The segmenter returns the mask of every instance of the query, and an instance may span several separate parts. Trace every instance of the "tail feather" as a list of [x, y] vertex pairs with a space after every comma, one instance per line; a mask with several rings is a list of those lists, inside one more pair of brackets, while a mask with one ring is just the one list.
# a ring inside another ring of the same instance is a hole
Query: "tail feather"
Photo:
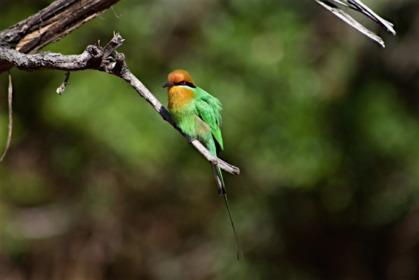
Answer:
[[214, 177], [216, 181], [219, 195], [223, 196], [228, 216], [232, 229], [235, 241], [236, 247], [236, 257], [238, 261], [240, 258], [241, 252], [239, 240], [235, 225], [231, 212], [227, 196], [227, 192], [226, 192], [224, 180], [222, 174], [222, 172], [218, 166], [212, 165], [212, 169]]
[[223, 195], [226, 194], [225, 184], [224, 181], [223, 177], [222, 172], [218, 166], [212, 165], [212, 169], [214, 177], [216, 181], [217, 186], [219, 195]]
[[[217, 186], [219, 195], [223, 197], [225, 204], [228, 216], [232, 229], [235, 241], [236, 249], [236, 255], [238, 261], [240, 258], [241, 252], [238, 235], [236, 229], [231, 213], [224, 181], [221, 169], [217, 166], [216, 165], [212, 165], [212, 170]], [[210, 141], [206, 143], [209, 150], [213, 155], [217, 155], [217, 153], [216, 144], [213, 138], [211, 137]]]

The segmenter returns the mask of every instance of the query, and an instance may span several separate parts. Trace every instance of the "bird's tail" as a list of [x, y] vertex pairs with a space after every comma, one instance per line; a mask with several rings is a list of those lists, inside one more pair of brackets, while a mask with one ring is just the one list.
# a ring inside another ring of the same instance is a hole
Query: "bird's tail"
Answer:
[[214, 177], [216, 181], [218, 191], [219, 195], [222, 195], [226, 194], [225, 184], [224, 181], [223, 177], [222, 172], [218, 166], [214, 165], [212, 165], [212, 169]]
[[216, 181], [219, 195], [223, 196], [228, 216], [232, 229], [235, 241], [236, 247], [236, 256], [239, 261], [241, 253], [241, 252], [239, 240], [234, 221], [232, 217], [232, 216], [229, 204], [227, 194], [225, 187], [224, 179], [223, 178], [221, 169], [217, 166], [216, 165], [212, 165], [212, 169], [214, 177]]

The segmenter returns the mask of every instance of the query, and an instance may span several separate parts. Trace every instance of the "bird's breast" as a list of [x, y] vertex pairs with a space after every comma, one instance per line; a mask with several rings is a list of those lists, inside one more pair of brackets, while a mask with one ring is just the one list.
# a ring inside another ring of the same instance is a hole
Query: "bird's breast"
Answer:
[[185, 109], [185, 107], [191, 104], [195, 97], [195, 93], [191, 90], [185, 87], [179, 86], [174, 86], [169, 90], [168, 95], [168, 106], [170, 111], [177, 111]]

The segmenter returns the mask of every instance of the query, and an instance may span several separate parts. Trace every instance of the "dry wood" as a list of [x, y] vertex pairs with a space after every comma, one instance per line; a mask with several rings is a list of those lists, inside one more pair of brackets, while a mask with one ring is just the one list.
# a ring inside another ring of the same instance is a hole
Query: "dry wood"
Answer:
[[173, 126], [211, 163], [217, 165], [226, 172], [233, 174], [240, 174], [240, 169], [214, 156], [196, 139], [191, 139], [186, 135], [181, 132], [171, 118], [170, 114], [167, 110], [150, 91], [129, 69], [126, 64], [124, 55], [115, 50], [123, 44], [124, 39], [118, 34], [114, 34], [113, 38], [103, 47], [93, 45], [89, 45], [84, 52], [78, 55], [64, 55], [57, 53], [48, 52], [33, 54], [24, 54], [16, 50], [5, 47], [0, 47], [0, 60], [4, 60], [22, 70], [49, 69], [53, 69], [69, 71], [78, 71], [88, 69], [93, 69], [109, 73], [118, 77], [129, 83], [136, 91], [144, 99], [159, 113], [162, 118]]
[[11, 145], [13, 128], [13, 86], [12, 77], [10, 73], [9, 72], [8, 83], [9, 81], [8, 90], [8, 129], [7, 138], [4, 150], [0, 157], [0, 161], [1, 163], [4, 159]]
[[[88, 21], [94, 18], [120, 0], [57, 0], [45, 8], [5, 30], [0, 32], [0, 46], [11, 48], [15, 49], [23, 53], [29, 53], [37, 51], [48, 44], [61, 38]], [[14, 66], [4, 61], [0, 61], [0, 73]]]

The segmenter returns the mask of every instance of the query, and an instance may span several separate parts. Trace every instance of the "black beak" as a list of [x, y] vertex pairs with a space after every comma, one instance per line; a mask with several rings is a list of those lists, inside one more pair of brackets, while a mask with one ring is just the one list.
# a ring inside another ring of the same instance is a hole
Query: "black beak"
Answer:
[[173, 86], [175, 84], [171, 82], [166, 82], [163, 86], [163, 88], [169, 88]]

